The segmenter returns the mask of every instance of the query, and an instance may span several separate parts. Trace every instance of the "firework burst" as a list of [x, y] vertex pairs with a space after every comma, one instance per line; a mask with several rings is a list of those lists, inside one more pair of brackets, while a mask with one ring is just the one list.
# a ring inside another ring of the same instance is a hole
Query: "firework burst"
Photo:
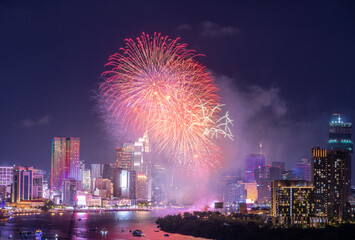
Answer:
[[229, 128], [232, 122], [227, 115], [221, 118], [221, 106], [219, 92], [211, 73], [194, 58], [201, 55], [192, 50], [188, 50], [187, 45], [179, 43], [179, 38], [172, 40], [158, 33], [151, 36], [144, 34], [135, 40], [126, 38], [126, 48], [121, 48], [119, 53], [113, 54], [106, 65], [110, 70], [103, 73], [105, 80], [100, 87], [101, 92], [109, 106], [108, 110], [127, 127], [133, 128], [142, 133], [148, 131], [149, 137], [158, 151], [173, 156], [177, 164], [190, 169], [197, 168], [206, 170], [217, 164], [219, 160], [207, 158], [216, 148], [214, 137], [221, 135], [232, 138], [233, 136]]

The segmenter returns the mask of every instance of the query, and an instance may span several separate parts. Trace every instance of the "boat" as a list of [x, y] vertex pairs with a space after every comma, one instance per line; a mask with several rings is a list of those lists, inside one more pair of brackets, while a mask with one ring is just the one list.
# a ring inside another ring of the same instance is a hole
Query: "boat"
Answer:
[[169, 237], [169, 234], [164, 234], [165, 237]]
[[4, 209], [0, 209], [0, 219], [3, 219], [11, 217], [10, 216], [10, 214], [8, 210]]
[[141, 237], [145, 236], [143, 232], [142, 231], [137, 229], [138, 230], [134, 230], [132, 233], [133, 236]]
[[41, 229], [37, 229], [35, 233], [35, 237], [42, 237], [43, 235], [43, 233]]

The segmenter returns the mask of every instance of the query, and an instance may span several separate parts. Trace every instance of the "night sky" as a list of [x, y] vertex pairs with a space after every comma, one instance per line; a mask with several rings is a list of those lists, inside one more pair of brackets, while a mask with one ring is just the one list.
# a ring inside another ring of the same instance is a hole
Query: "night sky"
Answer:
[[355, 3], [351, 1], [296, 1], [292, 4], [283, 1], [238, 3], [234, 1], [24, 1], [0, 1], [0, 76], [1, 84], [0, 105], [2, 114], [0, 120], [0, 164], [32, 165], [46, 170], [50, 170], [50, 141], [53, 136], [73, 136], [81, 138], [81, 158], [88, 163], [108, 163], [114, 160], [114, 146], [126, 139], [114, 139], [102, 122], [93, 96], [109, 56], [123, 46], [125, 38], [135, 38], [143, 32], [149, 33], [160, 32], [173, 38], [179, 37], [191, 47], [207, 56], [198, 58], [215, 75], [228, 109], [236, 122], [233, 130], [236, 140], [227, 144], [227, 166], [241, 167], [245, 154], [258, 151], [258, 143], [262, 125], [262, 141], [268, 161], [286, 161], [289, 169], [301, 158], [310, 158], [311, 146], [327, 146], [328, 122], [333, 113], [342, 113], [345, 119], [354, 121], [355, 37]]

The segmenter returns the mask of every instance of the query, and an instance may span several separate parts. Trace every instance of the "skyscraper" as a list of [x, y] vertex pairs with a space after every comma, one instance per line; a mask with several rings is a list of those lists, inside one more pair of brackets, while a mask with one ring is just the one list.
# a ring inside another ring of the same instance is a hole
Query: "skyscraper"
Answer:
[[138, 202], [147, 202], [148, 200], [148, 177], [143, 173], [141, 172], [136, 174], [136, 197]]
[[267, 203], [270, 201], [271, 183], [272, 181], [277, 180], [281, 180], [281, 168], [277, 167], [273, 167], [269, 165], [268, 166], [260, 167], [254, 170], [254, 176], [257, 183], [258, 197], [258, 202], [259, 204], [263, 203]]
[[263, 154], [251, 154], [250, 156], [246, 158], [245, 163], [245, 182], [251, 182], [255, 181], [254, 174], [254, 170], [260, 167], [266, 166], [265, 165], [265, 155]]
[[300, 180], [312, 181], [312, 166], [308, 159], [302, 159], [300, 162], [296, 163], [296, 168], [295, 173], [296, 177]]
[[1, 166], [0, 169], [0, 186], [10, 186], [12, 184], [13, 180], [13, 167], [11, 166], [12, 167], [5, 166]]
[[13, 168], [13, 174], [12, 195], [12, 202], [19, 202], [25, 200], [32, 200], [33, 198], [33, 167], [25, 167], [17, 166]]
[[74, 206], [76, 202], [77, 198], [76, 198], [78, 189], [79, 190], [81, 190], [81, 186], [80, 181], [79, 181], [72, 178], [70, 179], [64, 179], [62, 185], [62, 200], [63, 204]]
[[91, 180], [91, 173], [90, 169], [85, 169], [83, 170], [82, 179], [82, 188], [83, 190], [87, 190], [87, 191], [91, 190], [92, 181]]
[[78, 181], [80, 176], [79, 170], [80, 164], [80, 139], [75, 137], [65, 138], [61, 138], [55, 137], [52, 139], [51, 162], [51, 191], [62, 191], [62, 180], [72, 178]]
[[303, 223], [307, 222], [306, 218], [310, 217], [314, 214], [314, 210], [312, 198], [312, 194], [313, 186], [312, 182], [305, 181], [301, 180], [278, 180], [272, 182], [272, 214], [279, 217], [283, 223], [287, 223], [291, 224], [298, 223], [302, 222]]
[[341, 119], [341, 115], [339, 114], [333, 114], [338, 116], [337, 117], [336, 119], [332, 119], [329, 123], [329, 132], [328, 149], [333, 151], [338, 150], [342, 150], [349, 151], [351, 154], [353, 151], [353, 144], [351, 136], [352, 123], [350, 122], [345, 122]]
[[122, 148], [117, 147], [115, 151], [116, 162], [116, 166], [124, 169], [131, 170], [133, 169], [134, 153], [134, 144], [132, 143], [124, 143]]
[[102, 171], [101, 164], [91, 164], [91, 174], [92, 180], [96, 178], [100, 178], [102, 175]]
[[44, 193], [43, 184], [43, 171], [41, 170], [33, 169], [33, 199], [39, 198], [43, 198]]
[[317, 148], [312, 148], [312, 165], [313, 175], [314, 191], [315, 211], [317, 215], [337, 218], [342, 219], [344, 213], [346, 209], [346, 204], [348, 201], [350, 186], [350, 161], [349, 152], [344, 150], [337, 151], [333, 151]]

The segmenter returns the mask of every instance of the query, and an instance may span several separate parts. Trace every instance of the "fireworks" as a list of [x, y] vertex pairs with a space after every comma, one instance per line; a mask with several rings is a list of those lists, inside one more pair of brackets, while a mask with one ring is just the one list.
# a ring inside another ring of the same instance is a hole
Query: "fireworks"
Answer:
[[101, 93], [105, 98], [110, 112], [127, 127], [132, 128], [142, 133], [148, 131], [149, 137], [158, 151], [173, 156], [178, 165], [191, 169], [197, 166], [204, 169], [208, 169], [216, 163], [219, 159], [211, 159], [204, 157], [215, 151], [216, 147], [213, 139], [219, 135], [230, 138], [234, 137], [228, 127], [232, 122], [227, 115], [221, 118], [221, 105], [217, 87], [211, 74], [195, 58], [200, 55], [193, 50], [189, 50], [186, 44], [179, 43], [179, 38], [172, 40], [158, 34], [151, 36], [144, 34], [135, 40], [127, 39], [125, 48], [121, 48], [119, 53], [113, 54], [106, 65], [112, 69], [103, 73], [105, 80], [100, 87]]

